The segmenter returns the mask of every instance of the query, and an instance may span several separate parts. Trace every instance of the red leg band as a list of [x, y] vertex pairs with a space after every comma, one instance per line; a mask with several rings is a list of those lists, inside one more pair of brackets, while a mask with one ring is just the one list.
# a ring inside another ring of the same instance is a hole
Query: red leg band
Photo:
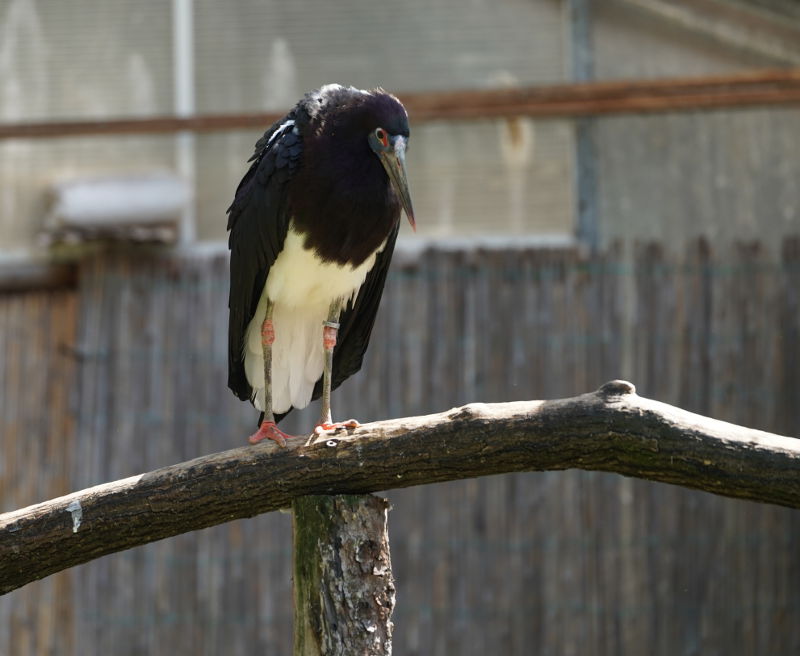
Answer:
[[336, 345], [337, 341], [337, 335], [338, 329], [328, 326], [324, 326], [323, 331], [323, 344], [325, 349], [329, 350], [333, 349]]
[[262, 343], [264, 345], [270, 345], [274, 343], [275, 337], [275, 333], [272, 321], [273, 320], [267, 319], [262, 323], [261, 331]]

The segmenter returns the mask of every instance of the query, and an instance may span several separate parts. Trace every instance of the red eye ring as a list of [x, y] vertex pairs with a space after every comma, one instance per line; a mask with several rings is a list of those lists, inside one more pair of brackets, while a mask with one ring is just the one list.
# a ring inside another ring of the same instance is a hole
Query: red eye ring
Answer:
[[388, 136], [387, 132], [383, 129], [379, 127], [374, 132], [375, 136], [380, 143], [384, 147], [388, 147]]

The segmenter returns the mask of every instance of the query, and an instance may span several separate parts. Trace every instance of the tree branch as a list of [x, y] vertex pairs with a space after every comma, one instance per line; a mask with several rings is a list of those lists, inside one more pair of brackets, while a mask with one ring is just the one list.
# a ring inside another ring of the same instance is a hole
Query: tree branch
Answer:
[[233, 449], [91, 488], [0, 516], [0, 594], [56, 572], [120, 550], [221, 523], [291, 506], [293, 500], [307, 495], [354, 494], [509, 472], [569, 469], [601, 470], [684, 486], [723, 495], [800, 508], [800, 441], [707, 418], [636, 395], [632, 384], [614, 380], [592, 393], [561, 400], [469, 405], [438, 414], [376, 422], [306, 447], [300, 440], [284, 449], [270, 444]]

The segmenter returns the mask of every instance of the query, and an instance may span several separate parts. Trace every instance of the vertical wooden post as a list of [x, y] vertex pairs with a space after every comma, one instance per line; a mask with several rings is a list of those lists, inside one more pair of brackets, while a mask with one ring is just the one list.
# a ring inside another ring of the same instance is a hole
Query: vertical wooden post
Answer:
[[304, 496], [293, 503], [294, 641], [294, 656], [328, 656], [350, 654], [361, 656], [390, 656], [392, 625], [390, 618], [395, 602], [395, 590], [391, 567], [387, 526], [388, 500], [371, 495]]

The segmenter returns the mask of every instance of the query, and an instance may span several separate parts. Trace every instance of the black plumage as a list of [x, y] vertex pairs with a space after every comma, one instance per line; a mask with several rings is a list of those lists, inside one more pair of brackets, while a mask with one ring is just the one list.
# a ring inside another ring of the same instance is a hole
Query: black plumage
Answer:
[[[257, 312], [272, 271], [276, 277], [294, 269], [287, 258], [296, 258], [298, 267], [307, 252], [313, 255], [310, 267], [319, 267], [319, 274], [307, 269], [294, 278], [350, 271], [373, 264], [351, 298], [342, 298], [337, 342], [333, 351], [331, 389], [359, 370], [368, 344], [398, 232], [401, 210], [404, 206], [413, 226], [414, 220], [405, 180], [404, 154], [409, 132], [406, 112], [397, 99], [379, 89], [371, 92], [331, 85], [306, 95], [287, 116], [275, 123], [256, 144], [250, 167], [240, 183], [228, 212], [229, 245], [231, 252], [231, 281], [229, 301], [229, 387], [242, 400], [254, 400], [255, 391], [245, 363], [246, 340]], [[287, 289], [303, 289], [303, 280], [271, 280]], [[302, 245], [303, 252], [288, 248], [287, 235], [291, 232]], [[311, 400], [322, 395], [323, 377], [314, 384]], [[304, 299], [292, 298], [283, 301], [303, 310]], [[268, 302], [280, 310], [281, 300], [276, 291]], [[275, 322], [275, 349], [280, 349], [280, 326]], [[292, 407], [276, 409], [277, 421]], [[322, 326], [320, 322], [319, 343], [322, 349]], [[332, 302], [337, 292], [331, 291]]]

